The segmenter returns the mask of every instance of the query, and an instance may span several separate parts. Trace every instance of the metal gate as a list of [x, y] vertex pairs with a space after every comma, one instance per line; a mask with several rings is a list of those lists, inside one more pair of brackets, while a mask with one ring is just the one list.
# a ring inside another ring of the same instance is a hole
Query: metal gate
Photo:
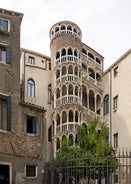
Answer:
[[[98, 157], [82, 158], [68, 159], [64, 159], [60, 161], [56, 160], [49, 163], [46, 163], [44, 167], [44, 184], [131, 184], [131, 153], [119, 153], [115, 158], [109, 157]], [[101, 164], [97, 165], [97, 162], [98, 158]], [[103, 159], [106, 159], [106, 163], [105, 165], [105, 160]]]

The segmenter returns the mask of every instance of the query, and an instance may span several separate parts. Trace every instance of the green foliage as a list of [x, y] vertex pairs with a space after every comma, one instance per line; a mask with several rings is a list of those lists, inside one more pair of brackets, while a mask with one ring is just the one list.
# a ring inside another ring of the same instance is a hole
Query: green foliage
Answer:
[[[109, 143], [106, 139], [109, 133], [109, 130], [105, 123], [101, 123], [100, 129], [98, 129], [98, 121], [97, 119], [93, 119], [89, 124], [88, 126], [79, 125], [77, 128], [77, 141], [76, 145], [71, 147], [68, 139], [66, 139], [62, 140], [60, 150], [58, 151], [56, 159], [59, 160], [67, 159], [65, 160], [73, 159], [72, 161], [72, 165], [77, 167], [77, 171], [81, 177], [85, 177], [89, 180], [90, 178], [95, 179], [101, 179], [105, 177], [110, 175], [116, 168], [118, 163], [116, 159], [115, 158], [115, 152], [112, 148]], [[76, 177], [76, 167], [74, 173]], [[83, 171], [83, 166], [85, 169], [84, 173]], [[89, 167], [92, 166], [94, 167]], [[73, 169], [72, 172], [73, 174]]]

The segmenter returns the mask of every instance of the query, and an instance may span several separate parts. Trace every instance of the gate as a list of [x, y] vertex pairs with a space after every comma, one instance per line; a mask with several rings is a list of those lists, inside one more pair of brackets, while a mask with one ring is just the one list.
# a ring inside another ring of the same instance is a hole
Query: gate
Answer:
[[[60, 161], [56, 160], [49, 163], [46, 163], [44, 167], [44, 184], [131, 184], [131, 153], [120, 153], [115, 157], [98, 157], [82, 158], [68, 159], [64, 159]], [[97, 161], [99, 158], [99, 165], [97, 165]], [[105, 165], [105, 161], [106, 159], [106, 163]]]

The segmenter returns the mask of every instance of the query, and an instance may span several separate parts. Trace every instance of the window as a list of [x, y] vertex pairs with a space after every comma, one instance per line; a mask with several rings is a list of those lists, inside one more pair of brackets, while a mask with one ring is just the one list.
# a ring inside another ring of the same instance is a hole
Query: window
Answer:
[[8, 32], [8, 21], [6, 20], [0, 19], [0, 31], [7, 32]]
[[114, 136], [114, 148], [117, 148], [118, 146], [118, 133], [115, 133]]
[[0, 98], [0, 130], [10, 131], [11, 129], [11, 101], [10, 96], [6, 97], [4, 96]]
[[114, 184], [117, 183], [118, 183], [118, 174], [114, 174]]
[[103, 115], [105, 115], [109, 113], [109, 95], [107, 95], [109, 94], [105, 95], [103, 103]]
[[35, 63], [35, 58], [30, 56], [29, 55], [28, 62], [28, 63], [34, 65]]
[[51, 125], [48, 129], [48, 141], [51, 142], [52, 140], [52, 127]]
[[49, 70], [51, 70], [51, 63], [49, 63]]
[[26, 122], [27, 120], [26, 124], [27, 128], [26, 126], [27, 134], [36, 134], [36, 130], [37, 118], [33, 116], [27, 116]]
[[51, 84], [49, 84], [48, 87], [48, 102], [51, 102]]
[[11, 47], [10, 46], [0, 45], [0, 62], [10, 64], [11, 62]]
[[118, 107], [118, 96], [115, 96], [113, 99], [113, 110], [116, 111]]
[[31, 79], [29, 79], [27, 83], [27, 93], [29, 97], [35, 97], [35, 82]]
[[118, 66], [114, 68], [114, 77], [116, 77], [118, 73]]
[[35, 166], [31, 165], [26, 165], [26, 177], [37, 177], [37, 166], [33, 165]]

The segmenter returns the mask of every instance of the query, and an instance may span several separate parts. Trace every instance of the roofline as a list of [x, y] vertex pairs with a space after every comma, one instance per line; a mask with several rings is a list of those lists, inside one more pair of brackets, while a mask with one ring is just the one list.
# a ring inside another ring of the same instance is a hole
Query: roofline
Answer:
[[108, 68], [107, 68], [103, 74], [103, 76], [113, 68], [114, 68], [115, 65], [119, 65], [117, 64], [120, 63], [127, 55], [131, 53], [131, 48], [127, 51], [118, 59]]
[[48, 58], [46, 59], [51, 60], [51, 58], [50, 57], [45, 55], [38, 52], [27, 49], [23, 48], [20, 48], [20, 51], [31, 53], [41, 57]]
[[11, 15], [15, 16], [15, 15], [21, 18], [22, 21], [22, 19], [24, 14], [19, 12], [9, 10], [1, 8], [0, 7], [0, 12], [3, 13], [7, 13]]
[[82, 42], [82, 44], [94, 51], [94, 52], [103, 58], [104, 61], [104, 57], [96, 51], [89, 46]]

